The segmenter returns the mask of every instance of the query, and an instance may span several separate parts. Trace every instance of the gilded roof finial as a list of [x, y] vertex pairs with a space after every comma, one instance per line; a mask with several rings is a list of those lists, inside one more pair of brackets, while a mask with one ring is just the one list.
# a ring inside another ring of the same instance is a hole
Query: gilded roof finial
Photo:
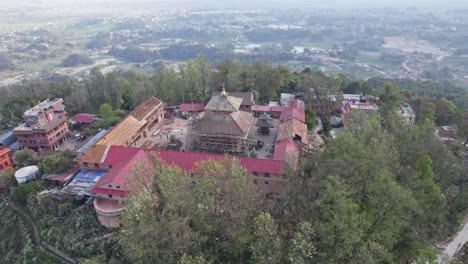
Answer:
[[225, 84], [223, 81], [222, 88], [223, 88], [221, 94], [223, 96], [227, 96], [227, 93], [225, 89]]

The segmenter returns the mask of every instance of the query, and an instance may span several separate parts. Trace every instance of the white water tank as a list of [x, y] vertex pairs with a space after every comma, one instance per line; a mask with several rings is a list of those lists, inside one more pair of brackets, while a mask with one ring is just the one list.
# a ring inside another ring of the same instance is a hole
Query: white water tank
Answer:
[[39, 168], [36, 166], [29, 166], [19, 169], [20, 170], [16, 171], [15, 176], [16, 179], [19, 184], [27, 182], [36, 179], [39, 173]]

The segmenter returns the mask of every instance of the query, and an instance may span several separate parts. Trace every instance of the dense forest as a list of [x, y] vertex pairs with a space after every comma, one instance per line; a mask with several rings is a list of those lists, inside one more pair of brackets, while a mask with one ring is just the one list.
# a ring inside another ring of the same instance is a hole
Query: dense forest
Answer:
[[[44, 240], [86, 263], [433, 263], [437, 257], [435, 246], [455, 233], [468, 210], [468, 171], [464, 162], [464, 150], [460, 144], [445, 145], [434, 136], [436, 124], [457, 126], [461, 138], [468, 139], [468, 117], [466, 92], [457, 87], [429, 82], [372, 79], [368, 81], [350, 80], [343, 76], [332, 77], [307, 69], [301, 72], [292, 72], [287, 67], [269, 65], [259, 62], [249, 64], [228, 60], [212, 65], [202, 56], [181, 66], [178, 71], [160, 66], [152, 76], [134, 72], [115, 72], [104, 75], [96, 67], [85, 80], [42, 81], [2, 88], [4, 96], [0, 97], [2, 123], [7, 126], [17, 123], [26, 108], [51, 95], [64, 98], [69, 113], [88, 112], [100, 114], [107, 126], [150, 96], [156, 96], [171, 105], [187, 102], [206, 102], [211, 96], [211, 92], [225, 86], [228, 91], [254, 91], [260, 104], [278, 99], [280, 92], [304, 93], [308, 112], [315, 112], [326, 121], [333, 113], [319, 107], [331, 103], [330, 95], [342, 92], [372, 94], [380, 97], [380, 110], [372, 115], [352, 114], [349, 126], [334, 139], [329, 138], [323, 152], [302, 158], [299, 171], [284, 174], [288, 187], [285, 196], [268, 199], [258, 191], [249, 174], [233, 161], [199, 163], [200, 174], [195, 181], [191, 175], [161, 162], [156, 155], [149, 158], [158, 170], [150, 176], [142, 163], [133, 171], [136, 177], [150, 180], [140, 183], [142, 191], [128, 198], [122, 218], [122, 229], [108, 230], [100, 228], [90, 203], [78, 208], [69, 201], [56, 202], [36, 193], [34, 185], [12, 186], [12, 197], [36, 219]], [[13, 160], [22, 164], [39, 164], [42, 170], [52, 173], [67, 170], [67, 153], [45, 157], [19, 152]], [[0, 251], [5, 253], [0, 262], [8, 262], [14, 255], [20, 262], [27, 258], [27, 230], [18, 227], [19, 236], [13, 244], [2, 238], [7, 229], [1, 228]], [[418, 114], [417, 124], [410, 126], [401, 120], [395, 109], [405, 101], [410, 102]], [[8, 208], [2, 205], [1, 225], [22, 225], [6, 218]]]

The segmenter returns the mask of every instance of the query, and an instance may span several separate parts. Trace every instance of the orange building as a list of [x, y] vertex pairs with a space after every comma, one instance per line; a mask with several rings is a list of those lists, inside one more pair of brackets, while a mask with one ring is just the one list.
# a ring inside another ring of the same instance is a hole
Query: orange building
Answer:
[[8, 168], [13, 168], [9, 155], [10, 149], [6, 147], [0, 147], [0, 172]]

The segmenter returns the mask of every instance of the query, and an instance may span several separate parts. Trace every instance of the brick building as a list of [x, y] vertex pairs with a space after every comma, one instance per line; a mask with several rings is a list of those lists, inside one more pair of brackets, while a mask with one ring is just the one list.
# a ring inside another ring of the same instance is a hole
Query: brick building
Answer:
[[8, 168], [13, 168], [12, 163], [10, 159], [9, 152], [10, 154], [10, 149], [6, 147], [1, 147], [0, 145], [0, 172], [1, 172]]
[[190, 173], [196, 177], [197, 173], [197, 164], [201, 162], [210, 160], [225, 161], [227, 157], [238, 162], [240, 166], [253, 174], [253, 181], [263, 193], [270, 197], [281, 194], [284, 190], [284, 186], [286, 179], [282, 176], [286, 171], [288, 167], [287, 163], [282, 160], [276, 160], [260, 159], [240, 157], [229, 157], [222, 155], [202, 153], [169, 151], [165, 150], [146, 149], [114, 146], [110, 146], [101, 158], [102, 167], [107, 167], [108, 171], [104, 175], [90, 191], [96, 194], [96, 198], [94, 201], [94, 206], [101, 224], [107, 227], [119, 227], [119, 217], [125, 205], [125, 200], [128, 195], [138, 190], [135, 183], [135, 179], [132, 178], [135, 166], [141, 165], [141, 161], [146, 161], [145, 171], [147, 175], [138, 174], [138, 182], [145, 181], [145, 176], [152, 177], [154, 172], [151, 167], [148, 158], [148, 153], [152, 152], [159, 156], [162, 162], [181, 168], [185, 172]]
[[63, 99], [59, 98], [51, 97], [50, 98], [40, 103], [34, 107], [28, 110], [24, 114], [24, 119], [22, 123], [13, 130], [13, 132], [22, 148], [29, 148], [38, 151], [43, 149], [48, 150], [54, 150], [56, 149], [70, 138], [69, 128], [67, 122], [67, 114], [64, 109]]
[[147, 139], [161, 127], [164, 123], [164, 103], [153, 97], [144, 102], [130, 113], [108, 132], [98, 141], [75, 160], [79, 163], [81, 168], [94, 170], [107, 169], [103, 164], [101, 160], [105, 153], [111, 145], [115, 146], [136, 147], [142, 147]]

